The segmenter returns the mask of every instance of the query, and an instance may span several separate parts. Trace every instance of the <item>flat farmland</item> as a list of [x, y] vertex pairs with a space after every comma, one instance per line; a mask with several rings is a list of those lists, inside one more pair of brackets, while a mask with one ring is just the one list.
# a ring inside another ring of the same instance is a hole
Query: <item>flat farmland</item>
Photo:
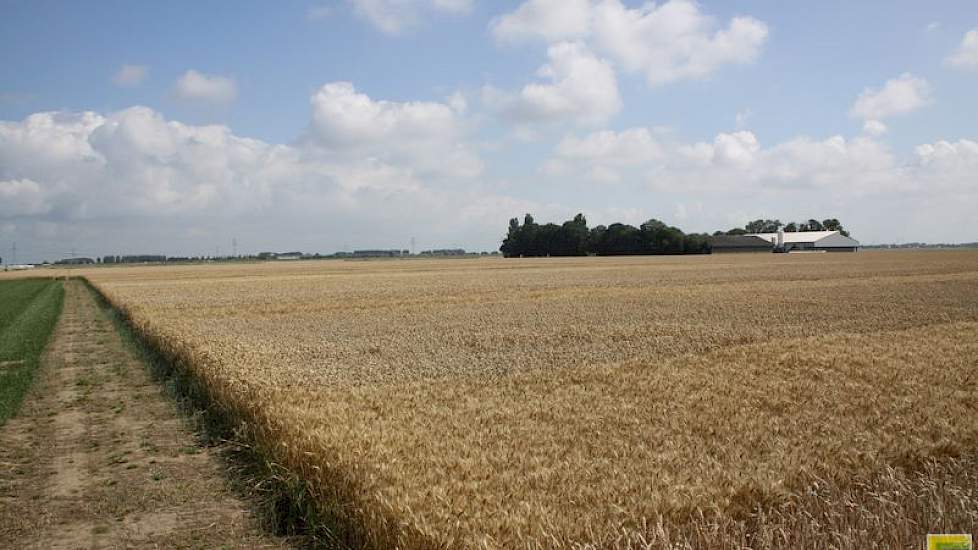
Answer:
[[917, 547], [927, 531], [975, 531], [978, 490], [975, 469], [978, 439], [978, 254], [974, 250], [783, 255], [763, 254], [674, 257], [281, 262], [256, 264], [79, 269], [115, 306], [127, 313], [139, 334], [186, 368], [207, 390], [214, 403], [243, 425], [264, 455], [295, 478], [334, 542], [353, 547], [701, 547], [758, 548], [847, 546], [877, 541], [882, 547]]

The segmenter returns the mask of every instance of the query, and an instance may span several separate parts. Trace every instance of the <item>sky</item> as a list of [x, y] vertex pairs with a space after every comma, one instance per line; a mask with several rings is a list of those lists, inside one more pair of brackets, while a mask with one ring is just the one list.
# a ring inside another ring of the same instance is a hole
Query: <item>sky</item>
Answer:
[[561, 222], [582, 211], [591, 225], [659, 219], [693, 233], [727, 229], [757, 218], [792, 220], [838, 218], [862, 243], [978, 242], [978, 7], [973, 0], [783, 2], [779, 0], [638, 2], [622, 0], [387, 0], [171, 2], [0, 0], [0, 255], [9, 263], [15, 242], [18, 263], [112, 254], [204, 255], [293, 250], [324, 253], [365, 248], [438, 248], [497, 250], [510, 218], [532, 213], [538, 222]]

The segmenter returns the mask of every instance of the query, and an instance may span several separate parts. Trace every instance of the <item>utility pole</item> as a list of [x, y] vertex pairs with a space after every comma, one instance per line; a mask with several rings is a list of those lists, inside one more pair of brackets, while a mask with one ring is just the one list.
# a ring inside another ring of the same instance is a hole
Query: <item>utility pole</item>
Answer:
[[9, 265], [17, 265], [16, 262], [16, 242], [14, 241], [12, 245], [11, 264]]
[[236, 237], [232, 237], [232, 257], [236, 258], [237, 256], [237, 241]]

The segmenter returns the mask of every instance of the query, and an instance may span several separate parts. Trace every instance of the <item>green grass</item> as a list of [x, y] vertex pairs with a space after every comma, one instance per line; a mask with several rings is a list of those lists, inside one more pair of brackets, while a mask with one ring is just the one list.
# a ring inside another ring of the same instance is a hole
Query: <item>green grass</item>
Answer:
[[64, 291], [62, 283], [51, 279], [0, 280], [0, 426], [16, 413], [40, 363], [41, 355], [62, 310]]

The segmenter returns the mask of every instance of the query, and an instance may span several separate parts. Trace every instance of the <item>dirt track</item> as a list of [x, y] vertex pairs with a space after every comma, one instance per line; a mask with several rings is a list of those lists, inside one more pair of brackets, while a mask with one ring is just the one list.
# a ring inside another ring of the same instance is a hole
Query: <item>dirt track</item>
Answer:
[[224, 462], [213, 449], [199, 446], [186, 421], [150, 378], [143, 365], [124, 344], [111, 321], [102, 314], [89, 291], [79, 281], [66, 282], [64, 311], [50, 342], [38, 378], [19, 415], [0, 428], [0, 548], [171, 548], [178, 547], [283, 548], [286, 544], [262, 531], [246, 504], [234, 494], [222, 470]]

